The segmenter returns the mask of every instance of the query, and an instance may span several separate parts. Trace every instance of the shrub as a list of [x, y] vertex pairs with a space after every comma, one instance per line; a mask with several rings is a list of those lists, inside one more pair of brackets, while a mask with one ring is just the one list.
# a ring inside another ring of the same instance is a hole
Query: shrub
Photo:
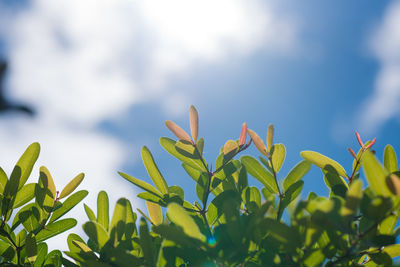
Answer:
[[[15, 237], [15, 227], [7, 224], [9, 209], [2, 209], [3, 226], [1, 233], [1, 254], [5, 262], [34, 264], [34, 266], [47, 266], [45, 261], [55, 258], [53, 265], [60, 266], [62, 262], [66, 266], [323, 266], [393, 266], [393, 258], [400, 255], [400, 245], [395, 243], [400, 230], [397, 225], [400, 209], [400, 182], [397, 158], [393, 148], [389, 145], [384, 149], [383, 164], [379, 162], [371, 148], [376, 139], [363, 143], [357, 133], [360, 148], [357, 154], [349, 148], [353, 161], [352, 169], [349, 173], [337, 162], [317, 152], [304, 150], [300, 154], [303, 160], [293, 167], [286, 176], [282, 176], [280, 170], [287, 154], [284, 144], [274, 143], [274, 129], [271, 124], [268, 128], [266, 142], [244, 124], [238, 140], [228, 140], [220, 150], [213, 169], [203, 156], [204, 138], [198, 138], [198, 114], [193, 105], [190, 109], [190, 135], [173, 122], [167, 120], [166, 125], [177, 137], [177, 141], [164, 137], [160, 139], [161, 146], [169, 153], [180, 161], [183, 168], [194, 181], [198, 201], [191, 203], [185, 200], [184, 190], [176, 185], [169, 186], [158, 168], [151, 152], [144, 146], [141, 152], [142, 160], [154, 186], [124, 173], [119, 174], [144, 191], [137, 196], [146, 201], [149, 216], [137, 209], [142, 216], [138, 222], [129, 200], [122, 198], [117, 201], [110, 221], [108, 195], [103, 191], [98, 194], [96, 214], [88, 205], [84, 207], [89, 220], [83, 224], [83, 229], [88, 236], [87, 240], [75, 234], [70, 234], [67, 239], [69, 250], [62, 259], [60, 251], [45, 253], [40, 249], [47, 246], [39, 235], [53, 224], [63, 222], [50, 219], [60, 210], [69, 210], [72, 204], [67, 204], [68, 200], [80, 193], [71, 203], [77, 204], [87, 193], [77, 192], [61, 204], [59, 200], [65, 190], [57, 198], [50, 174], [43, 168], [35, 191], [16, 186], [26, 179], [34, 163], [32, 152], [25, 152], [16, 168], [21, 168], [17, 183], [13, 175], [8, 181], [0, 177], [3, 185], [2, 207], [16, 207], [11, 204], [4, 204], [23, 198], [24, 204], [35, 198], [34, 202], [23, 207], [15, 217], [20, 219], [24, 229]], [[303, 199], [299, 199], [304, 183], [302, 179], [308, 172], [313, 164], [321, 169], [323, 178], [330, 191], [329, 197], [319, 196], [312, 191]], [[237, 155], [248, 148], [253, 143], [261, 154], [256, 158], [247, 154], [236, 160]], [[30, 221], [35, 221], [33, 207], [45, 215], [44, 228], [40, 222], [30, 228]], [[250, 176], [262, 183], [262, 189], [249, 185], [248, 180]], [[363, 186], [360, 171], [362, 167], [367, 185]], [[75, 189], [78, 183], [76, 177], [68, 188]], [[30, 212], [29, 219], [23, 214], [24, 208]], [[45, 188], [48, 195], [39, 194]], [[72, 226], [76, 223], [73, 219], [69, 219]], [[247, 133], [251, 139], [246, 143]]]

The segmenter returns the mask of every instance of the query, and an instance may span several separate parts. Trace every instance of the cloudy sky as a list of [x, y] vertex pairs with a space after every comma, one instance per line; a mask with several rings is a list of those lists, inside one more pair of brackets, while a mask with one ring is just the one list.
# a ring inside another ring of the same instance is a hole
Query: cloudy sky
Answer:
[[[137, 208], [144, 204], [135, 197], [137, 190], [116, 174], [120, 170], [150, 181], [140, 160], [140, 149], [143, 144], [150, 148], [169, 184], [179, 184], [187, 190], [187, 200], [193, 201], [193, 184], [180, 168], [179, 163], [162, 150], [158, 142], [160, 136], [171, 136], [163, 122], [170, 118], [188, 130], [188, 108], [193, 103], [200, 112], [200, 135], [206, 138], [205, 156], [212, 161], [226, 140], [237, 138], [243, 121], [264, 137], [268, 123], [276, 124], [276, 141], [286, 143], [288, 154], [284, 174], [299, 160], [300, 150], [315, 150], [335, 158], [349, 169], [352, 161], [346, 147], [358, 147], [353, 132], [359, 130], [364, 139], [379, 138], [375, 147], [379, 156], [388, 142], [399, 148], [400, 108], [400, 1], [335, 1], [330, 3], [313, 0], [302, 1], [301, 6], [297, 1], [227, 0], [212, 1], [164, 0], [89, 0], [23, 1], [0, 0], [0, 57], [8, 59], [10, 66], [6, 81], [6, 92], [11, 100], [30, 104], [38, 112], [34, 120], [21, 114], [0, 114], [0, 165], [9, 172], [26, 146], [38, 140], [43, 148], [37, 165], [47, 165], [60, 189], [79, 172], [85, 172], [86, 178], [82, 187], [91, 191], [85, 202], [94, 207], [97, 191], [108, 190], [112, 202], [123, 196], [128, 197]], [[305, 192], [313, 190], [323, 194], [327, 193], [319, 172], [315, 170], [305, 178]], [[74, 212], [83, 217], [82, 206]], [[257, 153], [253, 147], [247, 153]]]

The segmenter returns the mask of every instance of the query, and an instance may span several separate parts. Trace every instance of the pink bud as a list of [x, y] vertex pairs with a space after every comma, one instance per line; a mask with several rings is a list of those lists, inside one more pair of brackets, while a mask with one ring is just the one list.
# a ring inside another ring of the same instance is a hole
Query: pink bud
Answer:
[[352, 156], [356, 159], [357, 157], [355, 153], [352, 148], [348, 148], [348, 150]]
[[243, 123], [240, 136], [239, 141], [239, 146], [241, 146], [245, 144], [247, 135], [247, 126], [246, 122], [244, 123]]
[[364, 145], [362, 141], [358, 132], [356, 131], [355, 133], [358, 141], [361, 147], [365, 146]]
[[368, 149], [371, 147], [373, 146], [371, 145], [374, 145], [376, 141], [376, 138], [375, 138], [371, 141], [372, 142], [368, 144], [365, 149], [367, 150]]

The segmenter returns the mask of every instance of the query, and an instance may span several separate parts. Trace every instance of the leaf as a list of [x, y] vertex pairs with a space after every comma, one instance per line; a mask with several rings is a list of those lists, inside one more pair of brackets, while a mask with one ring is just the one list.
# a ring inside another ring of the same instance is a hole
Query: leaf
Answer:
[[87, 215], [90, 221], [97, 221], [95, 214], [91, 208], [85, 204], [84, 203], [84, 208]]
[[97, 222], [101, 225], [102, 225], [107, 232], [109, 228], [109, 201], [107, 193], [104, 191], [100, 191], [98, 195], [97, 202]]
[[261, 204], [261, 195], [259, 191], [256, 187], [248, 187], [243, 191], [242, 196], [242, 198], [245, 202], [247, 209], [253, 212], [257, 211]]
[[7, 175], [1, 167], [0, 168], [0, 194], [3, 194], [4, 192], [4, 190], [8, 181], [8, 177]]
[[393, 174], [390, 174], [390, 175], [386, 177], [386, 184], [392, 194], [399, 196], [400, 194], [400, 179], [397, 175]]
[[286, 249], [292, 252], [295, 252], [297, 246], [298, 246], [302, 243], [298, 233], [295, 229], [290, 227], [285, 224], [278, 221], [274, 219], [269, 218], [265, 218], [259, 227], [263, 227], [267, 228], [270, 235], [276, 240], [284, 246], [286, 247]]
[[204, 138], [199, 138], [197, 142], [196, 146], [198, 150], [200, 155], [203, 155], [204, 143]]
[[45, 261], [43, 265], [45, 266], [60, 267], [61, 267], [62, 263], [62, 255], [61, 251], [57, 250], [53, 250], [47, 255]]
[[189, 135], [179, 126], [173, 122], [169, 120], [168, 119], [165, 123], [165, 124], [170, 131], [180, 140], [184, 140], [188, 142], [192, 142]]
[[109, 235], [106, 229], [102, 225], [98, 223], [93, 221], [89, 221], [82, 225], [83, 229], [90, 239], [96, 243], [100, 249], [104, 246], [109, 239]]
[[46, 243], [39, 243], [37, 246], [37, 256], [33, 266], [36, 267], [42, 267], [43, 264], [48, 251], [48, 248]]
[[278, 193], [278, 188], [274, 178], [272, 174], [265, 169], [256, 159], [250, 156], [242, 156], [241, 159], [242, 164], [246, 167], [247, 172], [250, 174], [264, 185], [267, 189], [271, 191], [271, 192]]
[[140, 245], [141, 245], [145, 260], [146, 264], [146, 266], [155, 266], [154, 258], [153, 245], [151, 239], [151, 237], [149, 233], [147, 224], [144, 218], [142, 218], [141, 217], [139, 231], [140, 229]]
[[311, 169], [311, 164], [309, 161], [305, 160], [304, 160], [300, 162], [291, 170], [290, 171], [286, 178], [283, 181], [283, 187], [285, 191], [293, 184], [298, 181], [302, 179], [307, 172]]
[[166, 182], [159, 170], [157, 166], [151, 153], [146, 146], [144, 146], [141, 151], [142, 160], [149, 175], [156, 187], [163, 195], [167, 195], [168, 193], [168, 187]]
[[170, 221], [179, 226], [183, 229], [184, 233], [190, 237], [197, 239], [204, 242], [206, 241], [206, 237], [201, 233], [199, 228], [197, 224], [195, 222], [192, 217], [191, 218], [181, 205], [174, 203], [172, 203], [168, 205], [167, 210], [167, 216]]
[[41, 242], [47, 239], [57, 235], [74, 227], [77, 223], [76, 219], [68, 218], [68, 219], [64, 219], [54, 222], [50, 224], [46, 225], [46, 227], [37, 234], [36, 237], [37, 242]]
[[54, 200], [56, 196], [56, 187], [53, 179], [49, 171], [45, 166], [41, 166], [40, 169], [40, 175], [39, 179], [42, 184], [43, 184], [44, 188], [48, 188], [52, 195], [51, 196]]
[[39, 155], [40, 151], [40, 147], [39, 143], [35, 142], [30, 145], [25, 151], [18, 161], [11, 174], [9, 183], [18, 185], [17, 187], [11, 186], [10, 191], [7, 190], [9, 194], [15, 194], [16, 190], [21, 189], [24, 184], [25, 184], [31, 173], [34, 165]]
[[142, 192], [138, 194], [137, 193], [137, 197], [141, 198], [141, 199], [153, 202], [163, 204], [164, 206], [165, 202], [161, 198], [152, 194], [148, 192]]
[[266, 147], [261, 138], [253, 131], [249, 129], [247, 131], [252, 140], [256, 147], [259, 151], [259, 152], [267, 157], [268, 157], [268, 155]]
[[284, 196], [279, 207], [278, 214], [278, 218], [280, 219], [282, 215], [284, 210], [288, 205], [300, 195], [302, 189], [305, 182], [300, 180], [291, 185], [284, 193]]
[[386, 145], [384, 152], [383, 162], [386, 169], [387, 170], [391, 173], [398, 171], [398, 166], [397, 157], [393, 147], [390, 145]]
[[114, 229], [112, 228], [117, 228], [120, 223], [124, 224], [126, 223], [127, 205], [128, 200], [125, 198], [119, 198], [115, 206], [111, 222], [109, 230]]
[[347, 191], [345, 204], [342, 208], [341, 213], [342, 216], [350, 216], [352, 215], [356, 212], [363, 195], [362, 186], [362, 181], [360, 180], [354, 180], [351, 184], [348, 191]]
[[383, 252], [387, 253], [391, 258], [394, 258], [400, 256], [400, 244], [392, 244], [394, 245], [387, 246], [383, 248]]
[[329, 188], [331, 189], [331, 194], [337, 195], [342, 197], [344, 198], [346, 194], [348, 187], [348, 185], [346, 181], [337, 173], [336, 169], [331, 166], [332, 165], [328, 165], [322, 170], [324, 174], [324, 181]]
[[286, 156], [286, 149], [284, 145], [282, 144], [276, 144], [274, 145], [273, 145], [270, 151], [270, 155], [275, 173], [278, 173], [282, 166]]
[[269, 152], [272, 150], [273, 142], [274, 132], [274, 128], [273, 124], [269, 124], [267, 132], [267, 136], [266, 145]]
[[26, 251], [26, 255], [29, 262], [32, 263], [36, 261], [38, 249], [37, 251], [37, 245], [35, 237], [31, 232], [26, 238], [25, 245]]
[[158, 225], [162, 224], [163, 220], [163, 217], [161, 207], [157, 204], [147, 201], [146, 200], [146, 204], [148, 211], [149, 216], [154, 225]]
[[331, 165], [337, 172], [341, 177], [347, 177], [347, 175], [343, 167], [337, 162], [317, 152], [311, 151], [302, 151], [300, 154], [304, 159], [309, 161], [317, 166], [322, 169], [324, 169], [327, 165]]
[[29, 232], [31, 232], [35, 230], [39, 225], [40, 218], [40, 214], [39, 210], [35, 204], [36, 203], [31, 203], [18, 210], [20, 211], [16, 214], [16, 218], [14, 218], [14, 221], [18, 221], [23, 224], [24, 228]]
[[84, 173], [80, 173], [72, 180], [67, 184], [61, 192], [59, 196], [59, 199], [61, 199], [67, 196], [73, 192], [79, 185], [83, 180], [84, 178]]
[[88, 195], [88, 191], [84, 190], [82, 190], [73, 194], [69, 197], [63, 202], [61, 207], [54, 211], [49, 221], [49, 223], [56, 221], [58, 219], [64, 215], [74, 207], [80, 202]]
[[140, 188], [161, 198], [163, 197], [160, 192], [151, 185], [141, 180], [135, 178], [127, 174], [120, 172], [118, 172], [120, 176], [121, 176], [127, 180], [134, 184]]
[[191, 157], [187, 157], [179, 152], [178, 151], [176, 147], [177, 143], [178, 143], [171, 139], [165, 137], [161, 137], [163, 138], [160, 138], [160, 143], [163, 148], [169, 153], [181, 161], [200, 171], [207, 172], [207, 170], [203, 164], [200, 159], [200, 157], [196, 158]]
[[22, 206], [32, 200], [35, 196], [35, 191], [36, 185], [35, 183], [31, 183], [23, 186], [17, 193], [12, 208], [15, 209]]
[[195, 143], [197, 143], [198, 134], [199, 124], [199, 120], [198, 113], [196, 109], [192, 104], [190, 107], [190, 126], [192, 138]]
[[365, 151], [363, 158], [363, 167], [365, 175], [369, 183], [371, 190], [377, 195], [389, 196], [390, 192], [386, 184], [386, 180], [385, 179], [388, 174], [387, 172], [372, 153], [369, 151]]

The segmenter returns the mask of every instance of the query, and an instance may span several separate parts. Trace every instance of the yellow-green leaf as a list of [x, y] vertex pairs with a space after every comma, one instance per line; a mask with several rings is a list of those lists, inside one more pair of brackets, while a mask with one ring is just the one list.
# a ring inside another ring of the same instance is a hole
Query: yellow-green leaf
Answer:
[[163, 217], [161, 207], [157, 204], [152, 202], [146, 201], [146, 204], [148, 211], [149, 216], [151, 220], [154, 225], [160, 225], [163, 221]]
[[30, 145], [25, 151], [21, 157], [18, 161], [11, 175], [11, 179], [13, 179], [15, 175], [18, 176], [19, 183], [18, 188], [19, 189], [23, 186], [29, 177], [40, 152], [40, 147], [39, 143], [35, 142]]
[[400, 194], [400, 178], [396, 176], [398, 175], [392, 174], [390, 174], [390, 175], [386, 177], [386, 183], [390, 191], [395, 195], [399, 196]]
[[311, 167], [311, 163], [308, 161], [304, 160], [300, 162], [292, 169], [284, 180], [283, 182], [283, 186], [284, 190], [286, 190], [293, 184], [299, 180], [309, 171]]
[[97, 202], [97, 222], [104, 227], [104, 229], [108, 230], [109, 228], [109, 201], [107, 193], [104, 191], [100, 191], [98, 195]]
[[341, 211], [342, 216], [348, 216], [353, 215], [356, 211], [361, 200], [363, 195], [362, 186], [362, 181], [358, 179], [359, 180], [354, 180], [351, 184], [347, 192], [346, 197], [346, 201]]
[[398, 171], [398, 165], [396, 153], [391, 145], [387, 145], [384, 150], [384, 155], [383, 162], [386, 169], [391, 173]]
[[84, 174], [82, 173], [80, 173], [72, 180], [67, 184], [61, 192], [59, 196], [59, 199], [61, 199], [67, 196], [73, 192], [79, 185], [83, 180], [84, 178]]
[[170, 221], [179, 226], [183, 229], [184, 233], [190, 237], [197, 239], [204, 242], [206, 241], [206, 237], [202, 234], [198, 226], [190, 215], [185, 211], [183, 207], [176, 203], [172, 203], [168, 205], [167, 210], [167, 216]]
[[389, 196], [390, 192], [386, 184], [386, 178], [388, 173], [375, 157], [370, 151], [365, 151], [363, 158], [363, 167], [365, 175], [369, 183], [371, 189], [375, 194], [385, 196]]
[[257, 160], [250, 156], [242, 156], [241, 159], [242, 164], [245, 166], [248, 173], [258, 180], [270, 191], [276, 193], [278, 193], [278, 188], [273, 175], [264, 168]]
[[163, 195], [167, 195], [168, 193], [168, 187], [166, 182], [158, 168], [151, 153], [148, 148], [145, 145], [142, 149], [141, 154], [143, 162], [148, 173], [150, 177], [154, 183], [156, 187]]
[[341, 177], [347, 177], [347, 175], [343, 167], [337, 162], [317, 152], [311, 151], [302, 151], [300, 154], [304, 159], [309, 161], [317, 166], [322, 169], [324, 169], [327, 165], [331, 165], [337, 172]]
[[275, 173], [278, 173], [282, 166], [286, 156], [286, 149], [284, 145], [282, 144], [276, 144], [272, 146], [273, 147], [269, 150], [270, 152], [270, 156], [272, 159], [272, 163]]
[[120, 172], [118, 172], [122, 177], [131, 182], [142, 189], [157, 196], [161, 198], [163, 198], [163, 197], [159, 191], [151, 185], [141, 180], [135, 178], [127, 174]]
[[41, 166], [40, 169], [40, 178], [39, 178], [44, 187], [45, 188], [49, 189], [50, 193], [51, 192], [53, 199], [55, 198], [56, 194], [56, 187], [53, 179], [49, 171], [45, 166]]
[[31, 183], [24, 185], [17, 193], [12, 208], [15, 209], [27, 203], [34, 198], [36, 185], [35, 183]]

